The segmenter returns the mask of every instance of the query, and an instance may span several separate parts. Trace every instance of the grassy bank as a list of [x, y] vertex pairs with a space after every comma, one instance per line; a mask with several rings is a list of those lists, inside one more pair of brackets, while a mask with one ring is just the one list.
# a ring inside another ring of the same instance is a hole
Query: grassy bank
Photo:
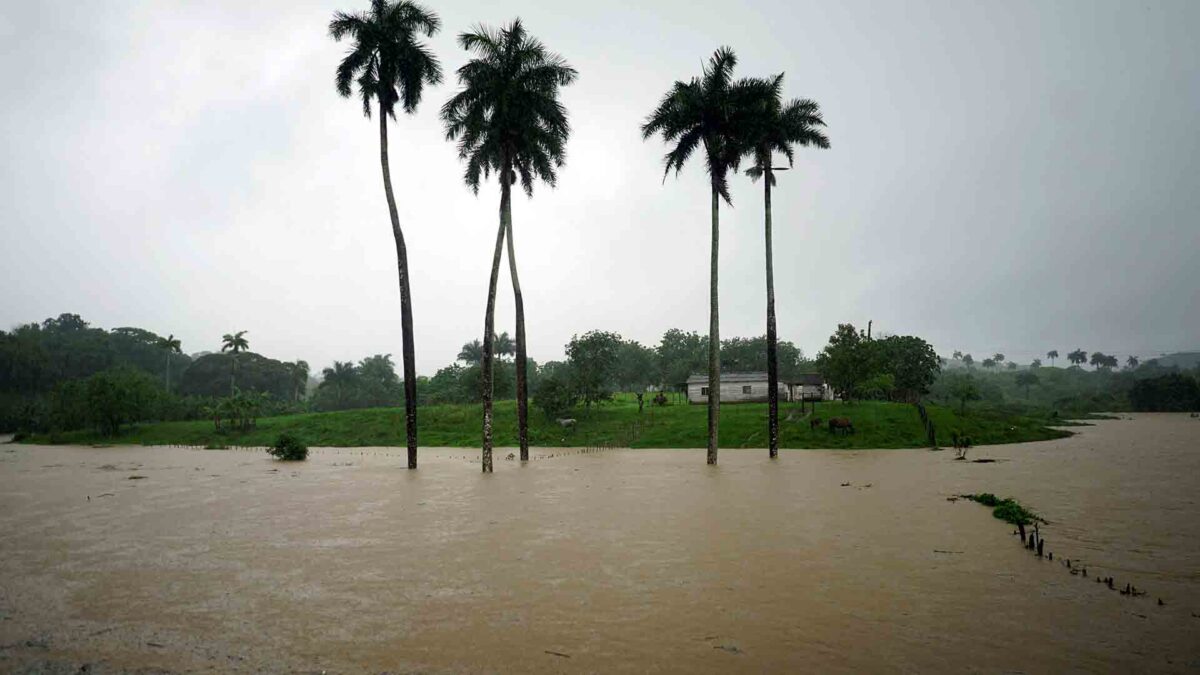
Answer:
[[[312, 446], [398, 446], [404, 443], [403, 410], [396, 407], [335, 412], [302, 414], [259, 419], [256, 429], [245, 432], [217, 432], [209, 421], [173, 422], [140, 425], [113, 439], [88, 431], [35, 435], [27, 442], [81, 444], [106, 443], [163, 445], [269, 445], [283, 431], [291, 432]], [[566, 430], [536, 411], [531, 411], [530, 444], [549, 447], [614, 445], [641, 448], [697, 448], [706, 446], [706, 407], [676, 404], [657, 409], [649, 406], [639, 415], [635, 401], [621, 398], [614, 403], [575, 412], [576, 428]], [[781, 406], [780, 445], [785, 448], [900, 448], [925, 446], [924, 431], [913, 405], [882, 402], [818, 403], [816, 417], [849, 417], [857, 432], [850, 435], [832, 435], [824, 428], [810, 429], [809, 416], [790, 404]], [[1067, 435], [1046, 426], [1049, 420], [1006, 412], [969, 409], [963, 417], [951, 408], [927, 406], [943, 445], [949, 445], [952, 430], [970, 436], [975, 445], [1046, 440]], [[481, 407], [477, 405], [423, 406], [419, 412], [419, 443], [424, 446], [475, 447], [481, 439]], [[761, 448], [766, 446], [766, 404], [723, 405], [720, 423], [722, 448]], [[500, 447], [516, 445], [516, 417], [514, 401], [497, 403], [496, 442]]]

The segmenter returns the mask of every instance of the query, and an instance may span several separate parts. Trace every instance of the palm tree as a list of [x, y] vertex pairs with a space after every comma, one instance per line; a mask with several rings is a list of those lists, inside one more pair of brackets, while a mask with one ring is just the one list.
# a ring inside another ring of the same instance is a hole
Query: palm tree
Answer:
[[466, 162], [464, 181], [477, 195], [481, 180], [496, 172], [501, 187], [500, 222], [493, 256], [484, 329], [482, 357], [482, 381], [484, 406], [482, 464], [483, 472], [492, 472], [494, 315], [496, 288], [503, 245], [507, 238], [507, 250], [516, 308], [516, 369], [520, 460], [528, 460], [528, 405], [524, 309], [514, 252], [511, 207], [511, 189], [519, 177], [525, 193], [531, 197], [535, 179], [556, 186], [557, 170], [565, 164], [565, 147], [570, 131], [566, 111], [558, 99], [560, 88], [573, 83], [578, 73], [559, 55], [549, 52], [539, 40], [527, 34], [519, 19], [498, 30], [482, 26], [458, 36], [461, 47], [475, 56], [456, 72], [463, 89], [447, 101], [441, 111], [448, 140], [458, 140], [458, 157]]
[[401, 301], [402, 351], [404, 378], [408, 468], [417, 468], [416, 381], [410, 282], [405, 241], [399, 223], [395, 198], [391, 182], [388, 153], [387, 117], [395, 118], [395, 105], [401, 103], [405, 113], [415, 113], [425, 85], [441, 82], [441, 69], [437, 60], [417, 38], [421, 35], [431, 37], [440, 29], [440, 20], [436, 14], [419, 4], [406, 0], [372, 0], [370, 11], [358, 13], [336, 12], [329, 26], [329, 34], [336, 41], [349, 37], [354, 43], [336, 70], [336, 89], [344, 98], [352, 95], [353, 85], [357, 84], [365, 116], [371, 117], [372, 101], [378, 105], [381, 164], [385, 195], [397, 252], [397, 264]]
[[496, 355], [501, 358], [508, 356], [513, 356], [515, 353], [515, 343], [507, 332], [501, 332], [496, 338], [494, 350]]
[[[774, 459], [778, 454], [778, 359], [773, 266], [771, 189], [776, 184], [775, 171], [791, 168], [794, 163], [793, 146], [830, 148], [829, 139], [817, 128], [825, 126], [817, 103], [807, 99], [794, 99], [784, 106], [781, 100], [783, 73], [770, 80], [770, 92], [763, 101], [755, 122], [752, 136], [754, 165], [745, 171], [754, 180], [763, 179], [764, 197], [767, 311], [768, 425], [769, 456]], [[788, 167], [773, 167], [773, 156], [778, 151], [788, 159]]]
[[181, 353], [181, 342], [171, 334], [168, 337], [159, 339], [156, 345], [165, 350], [166, 354], [165, 388], [169, 394], [170, 391], [170, 373], [172, 354]]
[[1047, 358], [1051, 361], [1051, 365], [1054, 366], [1054, 360], [1059, 357], [1059, 352], [1056, 350], [1051, 350], [1047, 352]]
[[482, 361], [482, 343], [477, 339], [467, 343], [465, 343], [457, 356], [457, 360], [465, 363], [469, 365], [479, 365]]
[[722, 47], [715, 52], [703, 69], [702, 76], [686, 82], [677, 81], [641, 127], [644, 140], [660, 134], [664, 142], [675, 145], [664, 157], [664, 181], [673, 168], [677, 175], [697, 148], [703, 146], [711, 193], [710, 316], [708, 362], [708, 464], [717, 464], [720, 388], [720, 355], [718, 287], [719, 203], [722, 198], [731, 205], [727, 181], [728, 171], [737, 169], [743, 156], [751, 150], [750, 133], [755, 109], [768, 93], [770, 83], [760, 80], [732, 80], [737, 58], [729, 47]]
[[294, 401], [299, 402], [303, 397], [307, 389], [308, 379], [310, 372], [310, 366], [305, 360], [297, 360], [295, 363], [288, 364], [290, 373], [292, 378], [293, 394]]
[[1138, 368], [1140, 361], [1137, 356], [1130, 355], [1127, 359], [1126, 364], [1126, 368], [1130, 370], [1134, 370]]
[[231, 371], [231, 386], [230, 395], [232, 396], [236, 393], [235, 380], [240, 353], [248, 350], [248, 341], [244, 336], [249, 331], [243, 330], [232, 334], [225, 334], [222, 339], [222, 353], [227, 351], [232, 354]]
[[334, 388], [336, 405], [340, 409], [344, 402], [345, 388], [353, 385], [358, 375], [358, 369], [353, 362], [346, 362], [334, 361], [333, 366], [323, 369], [321, 387], [328, 386]]

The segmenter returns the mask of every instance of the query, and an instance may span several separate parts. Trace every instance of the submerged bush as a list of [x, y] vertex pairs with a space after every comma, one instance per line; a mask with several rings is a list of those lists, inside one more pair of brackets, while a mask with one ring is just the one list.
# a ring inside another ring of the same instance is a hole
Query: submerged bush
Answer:
[[1046, 522], [1040, 516], [1021, 505], [1014, 499], [1010, 498], [1000, 499], [991, 493], [981, 493], [979, 494], [965, 494], [961, 497], [992, 508], [994, 517], [1014, 525], [1027, 525], [1037, 522]]
[[287, 433], [283, 433], [278, 438], [274, 445], [267, 449], [268, 453], [280, 460], [291, 461], [301, 461], [307, 459], [308, 449], [298, 438], [291, 434]]

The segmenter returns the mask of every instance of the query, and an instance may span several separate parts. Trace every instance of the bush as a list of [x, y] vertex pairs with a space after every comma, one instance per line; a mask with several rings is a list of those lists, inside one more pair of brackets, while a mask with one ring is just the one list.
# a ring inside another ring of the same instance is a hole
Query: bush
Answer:
[[283, 433], [278, 438], [274, 446], [267, 449], [268, 453], [278, 459], [288, 461], [302, 461], [307, 458], [308, 448], [299, 439], [292, 435], [287, 433]]

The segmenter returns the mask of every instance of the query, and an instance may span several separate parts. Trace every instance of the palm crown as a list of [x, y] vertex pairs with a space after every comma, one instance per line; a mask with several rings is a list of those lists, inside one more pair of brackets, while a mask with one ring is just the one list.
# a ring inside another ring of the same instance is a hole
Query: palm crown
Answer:
[[463, 89], [446, 102], [441, 111], [448, 140], [457, 140], [459, 157], [466, 162], [464, 181], [477, 194], [480, 182], [495, 171], [505, 185], [513, 185], [518, 174], [526, 194], [532, 194], [534, 179], [541, 179], [553, 187], [556, 183], [556, 169], [564, 165], [566, 143], [570, 130], [565, 108], [558, 100], [559, 87], [571, 84], [578, 74], [562, 57], [548, 51], [540, 41], [527, 34], [519, 19], [499, 30], [481, 26], [458, 37], [460, 45], [476, 56], [456, 71]]
[[341, 96], [348, 97], [353, 94], [353, 85], [357, 83], [365, 115], [371, 117], [371, 99], [377, 100], [382, 113], [395, 117], [394, 106], [399, 101], [407, 113], [413, 113], [420, 101], [424, 84], [440, 84], [442, 76], [439, 62], [426, 46], [417, 40], [419, 34], [430, 38], [440, 27], [440, 20], [436, 14], [419, 4], [406, 0], [390, 3], [385, 0], [372, 0], [370, 11], [353, 13], [337, 12], [329, 25], [329, 36], [339, 41], [346, 36], [355, 42], [336, 70], [336, 87]]
[[170, 352], [177, 353], [181, 353], [181, 341], [177, 339], [172, 334], [165, 338], [160, 338], [158, 342], [158, 346]]
[[229, 351], [236, 353], [248, 350], [248, 341], [244, 336], [248, 331], [243, 330], [233, 334], [225, 334], [222, 339], [222, 352]]
[[754, 164], [744, 172], [754, 180], [767, 174], [772, 185], [776, 182], [771, 170], [773, 154], [778, 151], [786, 157], [790, 167], [794, 162], [793, 145], [810, 146], [826, 149], [830, 147], [830, 141], [819, 128], [825, 126], [818, 103], [808, 99], [794, 99], [783, 106], [781, 97], [783, 73], [768, 81], [767, 95], [760, 101], [760, 106], [752, 121], [750, 136], [752, 144], [751, 152]]
[[737, 169], [743, 156], [751, 150], [755, 115], [770, 92], [771, 81], [754, 78], [733, 81], [733, 70], [738, 60], [730, 48], [723, 47], [716, 51], [705, 66], [701, 77], [685, 82], [677, 81], [641, 127], [644, 141], [659, 133], [665, 142], [676, 144], [664, 157], [664, 180], [673, 168], [677, 174], [698, 147], [703, 144], [707, 169], [715, 189], [727, 203], [731, 202], [727, 181], [728, 170]]

